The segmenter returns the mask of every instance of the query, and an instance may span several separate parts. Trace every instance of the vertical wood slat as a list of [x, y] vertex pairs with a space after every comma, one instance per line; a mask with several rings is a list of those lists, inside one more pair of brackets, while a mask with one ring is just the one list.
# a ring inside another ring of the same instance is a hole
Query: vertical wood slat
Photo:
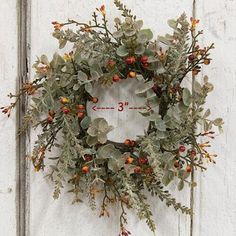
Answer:
[[232, 236], [236, 235], [236, 229], [235, 225], [236, 215], [236, 200], [235, 196], [236, 190], [236, 174], [235, 143], [236, 127], [235, 123], [236, 117], [236, 69], [235, 65], [236, 57], [236, 29], [235, 25], [236, 19], [236, 1], [232, 0], [217, 0], [213, 1], [197, 0], [197, 10], [200, 21], [200, 28], [204, 28], [204, 42], [199, 44], [208, 45], [213, 42], [215, 43], [215, 48], [212, 52], [212, 60], [211, 65], [203, 70], [203, 73], [208, 75], [210, 82], [214, 83], [215, 90], [208, 96], [206, 107], [211, 107], [212, 118], [220, 116], [225, 120], [223, 135], [218, 136], [212, 142], [212, 151], [217, 153], [216, 165], [209, 164], [207, 172], [201, 174], [197, 177], [200, 184], [195, 191], [195, 208], [196, 214], [194, 218], [194, 236], [225, 236], [223, 235]]
[[[16, 192], [15, 194], [16, 185], [15, 181], [16, 159], [15, 157], [16, 153], [15, 128], [15, 114], [13, 111], [9, 119], [1, 113], [0, 116], [0, 235], [15, 236], [16, 232], [16, 204], [15, 200]], [[0, 66], [0, 107], [7, 105], [12, 101], [5, 96], [15, 89], [17, 73], [17, 33], [16, 35], [17, 27], [17, 8], [16, 10], [17, 0], [9, 0], [7, 1], [1, 1], [0, 6], [0, 29], [1, 33], [0, 40], [0, 59], [1, 57]]]
[[[194, 188], [192, 185], [190, 188], [190, 207], [194, 212]], [[193, 236], [194, 218], [194, 214], [192, 214], [190, 219], [190, 236]], [[192, 7], [192, 17], [195, 18], [196, 18], [196, 0], [193, 0]], [[194, 167], [191, 173], [191, 182], [194, 182], [195, 180], [195, 174]], [[196, 79], [194, 75], [192, 75], [192, 93], [194, 97], [194, 88], [193, 88], [195, 80]], [[195, 107], [194, 100], [193, 102], [193, 107]], [[195, 31], [194, 34], [195, 36]]]
[[[26, 97], [22, 97], [17, 107], [16, 116], [17, 116], [16, 127], [16, 138], [17, 142], [16, 155], [16, 188], [17, 224], [17, 236], [23, 236], [27, 235], [28, 221], [28, 210], [29, 206], [28, 201], [29, 197], [28, 184], [27, 161], [26, 160], [28, 131], [19, 135], [17, 133], [20, 128], [23, 124], [24, 115], [26, 114], [27, 101]], [[17, 10], [18, 16], [18, 70], [17, 91], [21, 88], [24, 83], [28, 82], [28, 49], [27, 45], [28, 41], [28, 15], [29, 11], [28, 4], [27, 0], [18, 0]]]

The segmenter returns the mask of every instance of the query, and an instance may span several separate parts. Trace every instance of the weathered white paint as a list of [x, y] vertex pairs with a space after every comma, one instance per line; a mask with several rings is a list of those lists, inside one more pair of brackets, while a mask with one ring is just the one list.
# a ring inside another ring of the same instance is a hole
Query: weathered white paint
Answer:
[[[52, 187], [50, 183], [46, 183], [41, 174], [36, 174], [32, 172], [31, 176], [30, 199], [30, 236], [47, 236], [55, 234], [62, 236], [75, 235], [81, 235], [90, 236], [95, 234], [100, 236], [111, 235], [117, 235], [119, 228], [119, 219], [118, 210], [113, 210], [112, 215], [109, 219], [98, 218], [98, 213], [91, 212], [86, 203], [76, 206], [70, 204], [71, 196], [63, 192], [61, 199], [55, 202], [52, 198]], [[90, 19], [90, 16], [95, 8], [105, 4], [107, 9], [108, 16], [112, 20], [117, 12], [113, 5], [113, 1], [98, 1], [90, 0], [86, 1], [70, 0], [63, 0], [59, 1], [53, 0], [49, 1], [43, 0], [32, 1], [31, 12], [32, 16], [31, 25], [31, 57], [33, 61], [37, 55], [44, 53], [51, 55], [57, 48], [57, 41], [49, 36], [52, 31], [51, 21], [56, 20], [62, 22], [69, 17], [86, 21]], [[167, 19], [176, 17], [185, 11], [191, 16], [192, 5], [191, 1], [187, 0], [174, 2], [170, 0], [164, 2], [160, 0], [156, 1], [149, 0], [135, 1], [127, 0], [123, 2], [133, 9], [138, 18], [144, 19], [145, 26], [154, 29], [154, 34], [165, 34], [168, 28], [166, 23]], [[163, 236], [176, 235], [189, 235], [190, 229], [190, 225], [189, 218], [177, 213], [172, 209], [167, 207], [157, 199], [153, 199], [152, 204], [155, 218], [158, 225], [157, 235]], [[130, 213], [128, 227], [135, 236], [147, 236], [151, 234], [144, 222], [139, 222], [136, 216]], [[121, 113], [113, 112], [105, 114], [107, 119], [113, 122], [115, 127], [125, 121], [125, 118], [132, 115], [127, 112]], [[137, 135], [136, 129], [139, 124], [143, 128], [143, 121], [138, 121], [136, 117], [134, 123], [130, 122], [129, 127], [134, 130], [125, 135]], [[189, 189], [186, 189], [185, 193], [175, 194], [177, 198], [187, 205], [189, 205]], [[116, 94], [113, 104], [120, 101], [126, 100], [127, 96], [125, 93], [130, 93], [128, 88], [124, 92]], [[112, 138], [117, 138], [120, 142], [124, 137], [119, 129], [115, 129], [112, 134]], [[126, 125], [121, 125], [120, 128], [125, 130]], [[175, 192], [176, 186], [170, 187]], [[108, 96], [105, 101], [109, 101]], [[132, 103], [135, 101], [128, 101]]]
[[[201, 20], [200, 28], [205, 30], [204, 43], [216, 42], [216, 48], [212, 54], [214, 59], [212, 64], [204, 70], [209, 76], [215, 85], [215, 91], [209, 96], [208, 105], [212, 108], [212, 116], [221, 114], [226, 122], [224, 134], [216, 139], [212, 149], [216, 151], [219, 155], [216, 166], [209, 165], [208, 172], [197, 176], [200, 185], [195, 189], [194, 202], [195, 213], [193, 225], [193, 236], [236, 236], [236, 201], [234, 196], [236, 187], [234, 180], [236, 176], [236, 164], [234, 158], [234, 137], [236, 130], [234, 123], [236, 116], [235, 78], [236, 72], [235, 61], [236, 29], [235, 25], [236, 11], [236, 0], [207, 0], [196, 0], [197, 15]], [[71, 199], [69, 194], [63, 193], [61, 199], [55, 202], [52, 198], [52, 185], [43, 178], [43, 174], [36, 174], [31, 170], [30, 197], [29, 236], [50, 236], [56, 234], [60, 236], [80, 235], [87, 236], [95, 234], [99, 236], [116, 235], [119, 229], [118, 208], [114, 209], [109, 219], [98, 218], [89, 208], [87, 203], [75, 206], [70, 204]], [[86, 1], [78, 0], [39, 0], [32, 0], [31, 22], [29, 22], [31, 30], [31, 55], [31, 65], [38, 54], [44, 53], [50, 55], [57, 49], [57, 41], [49, 36], [52, 31], [51, 21], [55, 20], [62, 21], [69, 17], [86, 21], [94, 9], [105, 3], [108, 15], [111, 20], [116, 13], [111, 0], [90, 0]], [[15, 126], [16, 122], [14, 115], [10, 119], [0, 116], [0, 146], [1, 150], [0, 171], [0, 235], [16, 236], [15, 172], [16, 168]], [[4, 95], [15, 89], [17, 76], [17, 13], [16, 0], [0, 1], [0, 29], [2, 33], [0, 37], [0, 53], [1, 57], [0, 70], [0, 106], [10, 102]], [[123, 0], [126, 4], [132, 8], [138, 17], [144, 19], [146, 26], [154, 29], [156, 34], [166, 34], [166, 19], [174, 18], [184, 11], [190, 16], [192, 9], [192, 0], [164, 0]], [[157, 200], [152, 200], [154, 215], [158, 225], [157, 236], [163, 236], [190, 235], [190, 223], [189, 218], [176, 213], [173, 209], [167, 208]], [[147, 236], [151, 234], [144, 222], [140, 222], [131, 212], [129, 216], [129, 228], [135, 236]], [[115, 116], [119, 115], [119, 120], [111, 113], [106, 113], [107, 118], [117, 126], [118, 122], [122, 122], [128, 117], [133, 115], [128, 113], [116, 113]], [[188, 205], [190, 197], [188, 189], [180, 194], [176, 194], [177, 198]], [[115, 129], [111, 137], [122, 140], [124, 136]], [[125, 94], [122, 92], [113, 102], [123, 101]], [[136, 131], [137, 122], [134, 122], [133, 131], [130, 135], [135, 135], [143, 130]], [[170, 188], [175, 192], [175, 185]], [[33, 77], [33, 70], [30, 75]]]
[[[14, 112], [9, 120], [4, 116], [0, 115], [0, 148], [1, 152], [0, 157], [0, 234], [2, 235], [11, 236], [16, 235], [16, 208], [15, 199], [16, 195], [15, 191], [16, 187], [15, 175], [16, 165], [16, 154], [15, 125], [16, 121]], [[0, 5], [0, 30], [1, 34], [0, 39], [0, 56], [1, 60], [0, 65], [0, 95], [1, 93], [0, 102], [0, 108], [2, 105], [6, 105], [11, 101], [3, 95], [15, 90], [17, 78], [17, 15], [16, 0], [10, 0], [8, 1], [2, 1]]]
[[214, 42], [216, 47], [212, 54], [213, 60], [212, 64], [203, 71], [208, 74], [210, 80], [215, 84], [215, 91], [209, 97], [207, 105], [212, 108], [212, 117], [221, 115], [225, 119], [224, 133], [216, 138], [212, 148], [218, 155], [216, 167], [209, 164], [208, 171], [199, 177], [200, 184], [197, 190], [195, 198], [195, 210], [196, 214], [194, 224], [194, 236], [232, 236], [236, 235], [236, 229], [235, 225], [236, 215], [236, 200], [235, 196], [236, 184], [236, 167], [235, 150], [236, 140], [235, 142], [236, 128], [235, 122], [236, 120], [236, 69], [235, 65], [236, 57], [236, 28], [235, 24], [236, 20], [236, 1], [232, 0], [219, 0], [211, 1], [197, 0], [197, 14], [201, 21], [199, 28], [203, 28], [205, 33], [204, 44]]

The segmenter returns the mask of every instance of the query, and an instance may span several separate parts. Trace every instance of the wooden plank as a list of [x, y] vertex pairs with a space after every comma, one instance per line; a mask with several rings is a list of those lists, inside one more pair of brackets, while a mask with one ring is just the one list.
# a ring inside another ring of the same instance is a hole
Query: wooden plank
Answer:
[[[52, 200], [52, 186], [43, 179], [43, 174], [36, 174], [32, 172], [31, 177], [30, 202], [30, 235], [39, 236], [47, 236], [56, 234], [61, 236], [76, 235], [84, 235], [88, 236], [96, 234], [100, 236], [111, 235], [116, 235], [119, 229], [119, 221], [117, 213], [118, 209], [116, 208], [109, 219], [103, 219], [99, 218], [91, 212], [86, 203], [76, 206], [70, 204], [71, 198], [67, 193], [63, 194], [60, 200], [56, 201]], [[49, 1], [45, 0], [33, 0], [31, 8], [32, 17], [31, 24], [31, 65], [36, 56], [44, 53], [50, 55], [57, 49], [57, 44], [56, 40], [50, 37], [52, 30], [51, 21], [55, 20], [62, 21], [68, 18], [80, 19], [84, 21], [89, 20], [91, 14], [95, 8], [105, 4], [107, 8], [107, 13], [111, 21], [116, 13], [111, 0], [95, 1], [91, 0], [84, 1], [72, 0], [63, 0], [59, 1], [53, 0]], [[176, 1], [168, 0], [164, 2], [160, 0], [156, 1], [150, 0], [135, 1], [127, 0], [123, 2], [132, 8], [137, 16], [145, 20], [145, 26], [154, 29], [154, 34], [165, 34], [168, 28], [166, 23], [167, 19], [177, 17], [184, 11], [191, 16], [192, 12], [192, 2], [188, 0]], [[167, 208], [157, 199], [151, 199], [154, 212], [154, 216], [158, 225], [158, 230], [157, 235], [163, 236], [168, 235], [180, 235], [182, 236], [189, 235], [190, 229], [190, 221], [189, 217], [176, 213], [172, 208]], [[132, 232], [136, 236], [150, 235], [151, 234], [144, 222], [139, 222], [136, 216], [129, 214], [129, 223], [128, 227]], [[189, 189], [186, 190], [180, 194], [176, 194], [176, 198], [188, 205], [190, 197]], [[118, 123], [125, 119], [125, 115], [118, 119], [110, 113], [107, 118]], [[123, 101], [124, 97], [124, 93], [118, 93], [115, 102]], [[113, 137], [118, 136], [122, 139], [118, 131], [114, 131]], [[136, 123], [132, 126], [133, 130], [141, 123]], [[177, 191], [176, 186], [172, 186], [171, 190]]]
[[[0, 221], [1, 235], [16, 235], [16, 205], [15, 201], [16, 197], [16, 178], [15, 174], [16, 166], [16, 124], [15, 126], [16, 120], [15, 113], [12, 113], [12, 117], [8, 119], [2, 115], [0, 117], [0, 148], [1, 150], [0, 167]], [[7, 1], [2, 1], [0, 5], [0, 29], [1, 33], [0, 42], [0, 54], [1, 58], [0, 71], [0, 80], [1, 84], [0, 89], [0, 106], [9, 104], [10, 100], [6, 98], [6, 94], [14, 91], [16, 87], [17, 75], [17, 5], [16, 0], [11, 0]]]
[[[28, 209], [27, 211], [28, 203], [28, 177], [27, 167], [29, 163], [26, 158], [27, 152], [28, 130], [17, 137], [16, 142], [17, 147], [16, 154], [16, 181], [17, 193], [16, 197], [17, 209], [17, 236], [25, 236], [27, 231]], [[22, 88], [23, 84], [28, 81], [28, 50], [27, 46], [28, 36], [28, 32], [27, 21], [29, 12], [29, 6], [26, 0], [19, 0], [17, 5], [18, 25], [18, 66], [17, 71], [18, 75], [17, 82], [17, 89]], [[17, 130], [23, 126], [24, 118], [25, 113], [27, 108], [27, 99], [24, 95], [19, 102], [17, 109], [17, 117], [16, 126]]]
[[235, 66], [236, 56], [235, 52], [236, 48], [236, 29], [235, 25], [236, 17], [236, 2], [230, 0], [220, 1], [222, 0], [211, 1], [197, 0], [197, 16], [201, 21], [199, 28], [203, 28], [205, 32], [204, 44], [214, 42], [217, 48], [212, 52], [213, 63], [203, 72], [209, 75], [209, 79], [215, 84], [215, 91], [210, 95], [207, 105], [212, 108], [212, 117], [217, 116], [222, 116], [225, 121], [224, 132], [222, 136], [217, 137], [213, 144], [212, 150], [219, 154], [216, 166], [209, 165], [207, 172], [199, 176], [200, 182], [200, 186], [196, 189], [195, 210], [196, 214], [194, 222], [194, 236], [210, 236], [208, 235], [221, 236], [223, 235], [232, 236], [236, 235], [236, 210], [236, 197], [235, 199], [236, 184], [235, 180], [236, 174], [236, 161], [234, 152], [236, 128], [235, 124], [236, 116], [236, 82], [235, 78], [236, 72]]

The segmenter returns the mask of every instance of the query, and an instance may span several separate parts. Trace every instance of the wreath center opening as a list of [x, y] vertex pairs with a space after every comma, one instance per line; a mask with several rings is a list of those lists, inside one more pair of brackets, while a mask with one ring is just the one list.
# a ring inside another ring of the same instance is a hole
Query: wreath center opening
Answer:
[[93, 119], [98, 118], [102, 118], [106, 119], [108, 123], [114, 127], [112, 131], [108, 133], [108, 139], [114, 142], [124, 142], [125, 139], [136, 139], [138, 135], [143, 135], [145, 130], [147, 130], [149, 122], [145, 117], [140, 114], [140, 112], [144, 112], [149, 109], [145, 102], [146, 102], [145, 98], [137, 96], [135, 93], [138, 87], [144, 83], [143, 81], [139, 81], [135, 79], [124, 79], [119, 82], [114, 84], [110, 87], [104, 87], [98, 84], [93, 89], [92, 95], [98, 98], [98, 103], [95, 104], [91, 103], [87, 103], [87, 111], [89, 116]]

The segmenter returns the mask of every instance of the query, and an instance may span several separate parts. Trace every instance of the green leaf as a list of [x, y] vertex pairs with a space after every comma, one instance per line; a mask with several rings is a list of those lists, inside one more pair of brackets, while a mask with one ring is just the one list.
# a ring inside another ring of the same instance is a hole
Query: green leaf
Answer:
[[173, 19], [169, 19], [167, 23], [168, 23], [168, 24], [171, 28], [176, 29], [178, 24], [178, 22], [177, 21]]
[[124, 31], [124, 34], [128, 37], [130, 37], [136, 34], [136, 30], [132, 29], [128, 29]]
[[149, 81], [145, 83], [140, 85], [140, 87], [139, 85], [135, 92], [135, 94], [139, 95], [137, 94], [143, 94], [144, 93], [153, 87], [154, 83], [153, 81]]
[[118, 39], [122, 37], [123, 36], [123, 32], [120, 30], [113, 33], [114, 38], [117, 38]]
[[76, 84], [74, 84], [73, 89], [75, 91], [76, 91], [80, 88], [80, 84], [78, 83]]
[[164, 174], [162, 179], [162, 183], [166, 186], [172, 181], [174, 177], [174, 173], [172, 171], [168, 171], [166, 170]]
[[120, 158], [122, 154], [121, 153], [119, 150], [114, 147], [114, 145], [110, 144], [106, 144], [108, 145], [105, 145], [99, 148], [97, 152], [97, 158], [102, 159], [114, 158], [115, 159]]
[[85, 89], [90, 95], [92, 93], [93, 87], [91, 83], [86, 83], [85, 85]]
[[203, 117], [204, 118], [208, 118], [206, 117], [210, 116], [210, 113], [211, 115], [210, 109], [207, 109], [204, 114]]
[[125, 159], [123, 158], [116, 158], [118, 159], [111, 158], [113, 159], [109, 159], [108, 164], [108, 168], [112, 171], [116, 173], [123, 167], [125, 163]]
[[78, 64], [80, 64], [82, 60], [81, 56], [79, 52], [76, 52], [74, 56], [74, 61]]
[[195, 80], [194, 82], [194, 86], [193, 87], [194, 91], [198, 94], [201, 94], [202, 90], [202, 87], [200, 83], [199, 82]]
[[84, 130], [88, 128], [91, 122], [91, 118], [89, 116], [85, 116], [81, 122], [80, 123], [80, 124], [82, 128], [83, 130], [84, 128]]
[[78, 71], [78, 76], [77, 74], [78, 79], [82, 81], [86, 81], [88, 78], [88, 76], [82, 71]]
[[127, 56], [129, 53], [127, 49], [124, 45], [121, 45], [119, 48], [118, 47], [116, 52], [118, 56], [123, 57]]
[[145, 48], [141, 43], [139, 46], [135, 48], [135, 53], [136, 55], [140, 55], [144, 54], [145, 50]]
[[223, 119], [222, 118], [218, 118], [214, 120], [213, 123], [215, 126], [220, 126], [224, 124]]
[[169, 44], [170, 46], [170, 42], [166, 37], [160, 36], [158, 36], [158, 41], [168, 46]]
[[185, 88], [184, 87], [183, 94], [183, 102], [185, 106], [189, 106], [191, 103], [191, 94], [189, 89]]
[[139, 21], [135, 21], [133, 25], [134, 25], [134, 27], [137, 31], [141, 29], [143, 25], [143, 21], [141, 20], [137, 20]]
[[184, 187], [184, 182], [185, 181], [181, 180], [178, 185], [178, 190], [181, 191]]
[[149, 29], [142, 29], [144, 30], [140, 30], [137, 35], [137, 42], [141, 43], [142, 44], [146, 43], [146, 42], [151, 40], [153, 38], [153, 34], [151, 30]]
[[60, 49], [64, 48], [67, 43], [67, 40], [62, 38], [63, 39], [59, 39], [59, 49]]
[[97, 137], [95, 136], [96, 137], [88, 136], [87, 137], [86, 141], [89, 146], [91, 146], [96, 145], [98, 141], [97, 142]]

